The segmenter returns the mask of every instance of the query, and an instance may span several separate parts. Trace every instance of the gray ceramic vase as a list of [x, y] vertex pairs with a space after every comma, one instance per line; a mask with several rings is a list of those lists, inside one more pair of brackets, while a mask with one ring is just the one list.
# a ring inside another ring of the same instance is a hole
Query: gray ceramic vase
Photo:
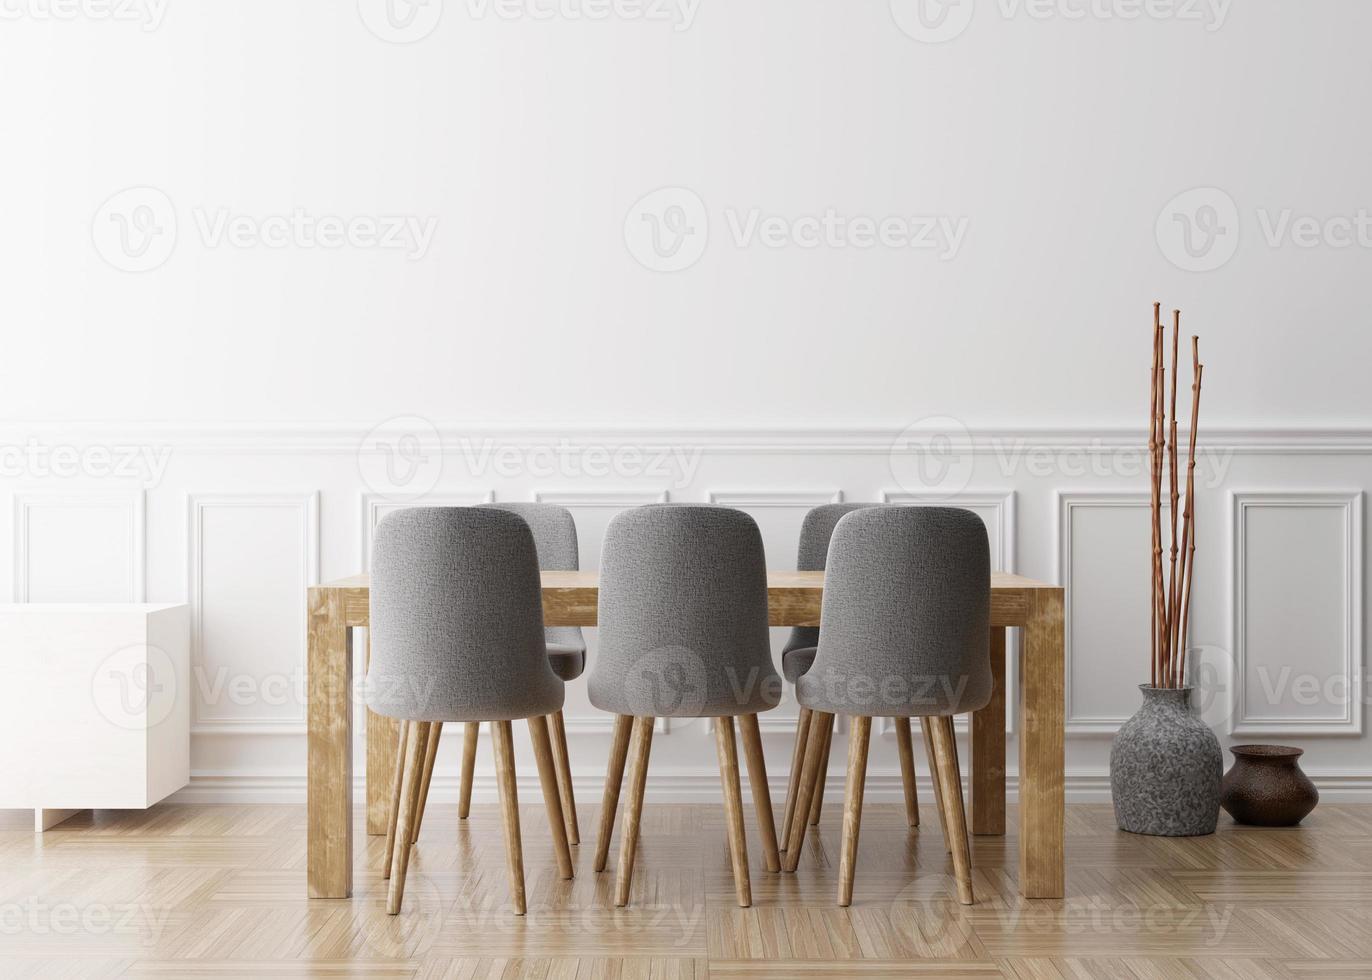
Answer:
[[1117, 733], [1112, 743], [1110, 765], [1112, 796], [1117, 823], [1123, 831], [1156, 836], [1196, 836], [1214, 833], [1218, 820], [1223, 758], [1218, 738], [1190, 707], [1191, 688], [1167, 689], [1142, 684], [1143, 706]]

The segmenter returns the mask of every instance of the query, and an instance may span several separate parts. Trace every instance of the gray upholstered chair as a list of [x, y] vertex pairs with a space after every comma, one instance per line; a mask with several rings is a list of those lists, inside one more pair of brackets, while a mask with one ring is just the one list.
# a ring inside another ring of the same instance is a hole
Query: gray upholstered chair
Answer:
[[367, 680], [367, 705], [375, 713], [403, 720], [388, 826], [385, 875], [389, 877], [388, 913], [399, 912], [414, 832], [422, 811], [421, 789], [430, 740], [436, 743], [442, 722], [490, 723], [503, 814], [512, 902], [517, 915], [526, 908], [511, 721], [527, 718], [561, 877], [571, 878], [573, 871], [553, 764], [547, 717], [563, 705], [563, 683], [550, 668], [544, 637], [538, 563], [533, 537], [524, 519], [501, 511], [467, 507], [417, 508], [399, 510], [384, 517], [375, 531], [370, 596], [371, 659]]
[[[480, 506], [516, 514], [528, 524], [534, 538], [540, 570], [577, 570], [579, 566], [579, 548], [575, 521], [570, 511], [558, 505], [532, 502], [487, 503]], [[586, 660], [586, 645], [580, 626], [552, 626], [545, 628], [546, 645], [550, 664], [555, 674], [565, 682], [581, 677]], [[569, 843], [579, 845], [579, 824], [577, 819], [563, 714], [560, 708], [550, 716], [554, 761]], [[465, 726], [463, 762], [460, 781], [459, 820], [469, 816], [479, 724], [469, 723]], [[427, 760], [425, 795], [433, 760]]]
[[774, 826], [756, 714], [779, 703], [782, 683], [773, 666], [769, 646], [766, 566], [761, 536], [755, 521], [743, 512], [723, 507], [669, 504], [640, 507], [618, 514], [608, 526], [602, 551], [598, 609], [599, 651], [588, 682], [591, 704], [616, 716], [594, 869], [604, 870], [626, 759], [632, 757], [628, 798], [622, 823], [615, 905], [627, 905], [635, 856], [651, 740], [656, 718], [713, 718], [738, 904], [750, 906], [751, 894], [733, 718], [738, 718], [768, 871], [779, 870]]
[[797, 680], [798, 701], [813, 712], [785, 863], [786, 870], [795, 871], [803, 844], [804, 821], [819, 779], [825, 734], [837, 713], [852, 718], [840, 862], [838, 904], [850, 905], [872, 717], [929, 717], [943, 821], [949, 835], [959, 901], [972, 904], [970, 857], [952, 716], [977, 710], [989, 701], [993, 686], [989, 651], [990, 593], [989, 548], [984, 523], [971, 511], [940, 507], [885, 507], [860, 510], [842, 517], [834, 530], [828, 553], [818, 650], [812, 667]]
[[[807, 571], [824, 571], [832, 532], [841, 518], [854, 511], [884, 505], [858, 502], [821, 505], [810, 510], [806, 515], [800, 532], [796, 568]], [[796, 684], [801, 676], [809, 670], [815, 658], [820, 632], [819, 627], [794, 627], [782, 651], [783, 674], [788, 682]], [[918, 827], [920, 822], [910, 720], [906, 716], [893, 719], [900, 760], [908, 826]], [[783, 851], [787, 849], [803, 755], [810, 728], [811, 711], [802, 706], [799, 715], [778, 846]], [[813, 794], [808, 823], [812, 826], [819, 824], [824, 793], [822, 781], [819, 789]], [[824, 734], [824, 748], [819, 770], [822, 779], [827, 774], [832, 726]], [[934, 767], [932, 743], [926, 729], [924, 741], [928, 750], [931, 774]]]

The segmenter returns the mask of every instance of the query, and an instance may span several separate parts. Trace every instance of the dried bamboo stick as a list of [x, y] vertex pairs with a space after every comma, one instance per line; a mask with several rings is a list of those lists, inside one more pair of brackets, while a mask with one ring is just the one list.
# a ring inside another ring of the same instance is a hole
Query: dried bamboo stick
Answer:
[[1155, 334], [1155, 360], [1157, 364], [1155, 383], [1157, 391], [1155, 425], [1157, 436], [1154, 441], [1151, 477], [1151, 512], [1153, 555], [1153, 610], [1158, 638], [1159, 676], [1164, 685], [1170, 667], [1167, 638], [1165, 630], [1165, 611], [1163, 593], [1161, 516], [1161, 494], [1166, 424], [1166, 407], [1165, 403], [1166, 369], [1163, 362], [1163, 329], [1160, 324]]
[[1198, 418], [1204, 366], [1199, 362], [1198, 337], [1192, 336], [1194, 377], [1192, 391], [1192, 410], [1190, 440], [1188, 455], [1186, 522], [1189, 533], [1183, 568], [1184, 582], [1184, 596], [1182, 600], [1181, 621], [1179, 629], [1179, 645], [1181, 652], [1181, 683], [1185, 683], [1186, 651], [1188, 646], [1189, 614], [1194, 568], [1194, 559], [1196, 532], [1195, 522], [1194, 487], [1195, 447], [1197, 435]]
[[[1153, 305], [1154, 315], [1153, 338], [1153, 362], [1150, 368], [1150, 400], [1148, 446], [1150, 469], [1150, 480], [1155, 453], [1157, 417], [1157, 379], [1158, 361], [1157, 332], [1160, 326], [1160, 303], [1156, 301]], [[1159, 683], [1160, 662], [1158, 640], [1158, 624], [1156, 614], [1155, 597], [1152, 593], [1154, 568], [1153, 561], [1150, 555], [1150, 677], [1152, 686], [1157, 687]]]
[[1177, 612], [1178, 500], [1178, 456], [1177, 441], [1178, 435], [1177, 408], [1179, 328], [1180, 310], [1173, 310], [1170, 405], [1171, 425], [1168, 452], [1170, 502], [1170, 567], [1167, 585], [1165, 626], [1168, 634], [1168, 646], [1171, 659], [1175, 661], [1177, 653], [1175, 640]]

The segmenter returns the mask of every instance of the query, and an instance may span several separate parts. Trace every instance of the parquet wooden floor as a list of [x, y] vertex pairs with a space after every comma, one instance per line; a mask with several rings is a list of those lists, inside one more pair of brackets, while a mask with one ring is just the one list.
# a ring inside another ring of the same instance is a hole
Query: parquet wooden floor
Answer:
[[1321, 806], [1298, 830], [1241, 829], [1224, 817], [1214, 837], [1178, 840], [1135, 837], [1117, 831], [1109, 806], [1072, 806], [1068, 815], [1067, 899], [1027, 902], [1015, 894], [1016, 836], [972, 839], [977, 906], [959, 907], [933, 807], [924, 807], [924, 827], [908, 831], [899, 807], [871, 805], [864, 812], [854, 904], [846, 910], [835, 906], [840, 806], [829, 805], [795, 875], [769, 874], [762, 867], [755, 828], [749, 826], [754, 908], [736, 908], [722, 809], [717, 806], [648, 806], [630, 909], [613, 908], [614, 847], [606, 874], [592, 873], [596, 808], [585, 805], [574, 881], [559, 881], [539, 800], [525, 800], [522, 810], [529, 915], [510, 915], [498, 811], [494, 806], [474, 806], [471, 820], [459, 824], [453, 806], [431, 805], [412, 862], [402, 915], [387, 917], [379, 868], [383, 841], [363, 836], [358, 812], [356, 895], [346, 902], [306, 899], [304, 807], [163, 807], [144, 812], [85, 813], [42, 836], [19, 830], [0, 833], [0, 976], [6, 979], [364, 977], [435, 980], [643, 978], [649, 980], [954, 977], [1061, 978], [1233, 978], [1239, 980], [1372, 977], [1372, 806]]

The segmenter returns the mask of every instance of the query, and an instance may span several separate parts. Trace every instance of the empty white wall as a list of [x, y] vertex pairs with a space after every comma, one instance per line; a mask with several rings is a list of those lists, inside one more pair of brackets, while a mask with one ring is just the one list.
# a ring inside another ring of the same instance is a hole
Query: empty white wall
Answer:
[[[445, 447], [424, 503], [546, 498], [574, 503], [588, 565], [616, 508], [656, 498], [737, 503], [759, 517], [773, 567], [789, 567], [805, 506], [830, 498], [920, 500], [949, 493], [986, 516], [1003, 565], [1069, 585], [1069, 780], [1074, 794], [1100, 794], [1110, 731], [1130, 712], [1146, 669], [1143, 476], [1112, 448], [1140, 439], [1150, 302], [1180, 307], [1205, 344], [1207, 445], [1217, 453], [1202, 491], [1194, 638], [1217, 673], [1207, 717], [1237, 738], [1295, 741], [1328, 793], [1363, 794], [1372, 786], [1362, 712], [1363, 490], [1372, 476], [1372, 413], [1366, 408], [1369, 112], [1371, 7], [1348, 2], [929, 2], [921, 29], [914, 0], [884, 2], [452, 2], [390, 8], [412, 26], [390, 27], [382, 3], [6, 2], [0, 10], [1, 215], [0, 487], [10, 508], [0, 595], [193, 602], [197, 647], [193, 794], [210, 799], [302, 796], [301, 603], [305, 585], [362, 569], [367, 531], [388, 502], [365, 433], [395, 415]], [[463, 438], [532, 450], [568, 438], [578, 461], [624, 445], [681, 447], [691, 466], [538, 472], [525, 455], [503, 471], [463, 450]], [[916, 481], [896, 433], [929, 416], [977, 442], [950, 470]], [[714, 793], [709, 740], [687, 725], [653, 755], [681, 793]], [[602, 723], [573, 686], [570, 725], [585, 786], [594, 786]], [[353, 241], [321, 248], [318, 222], [349, 228]], [[788, 757], [784, 731], [771, 732], [768, 749], [778, 778]], [[847, 223], [812, 247], [800, 243], [827, 217]], [[888, 745], [872, 773], [889, 790], [895, 756]], [[101, 464], [128, 446], [145, 454], [129, 468]], [[399, 221], [399, 249], [367, 238]], [[1028, 447], [1067, 447], [1033, 462]]]

